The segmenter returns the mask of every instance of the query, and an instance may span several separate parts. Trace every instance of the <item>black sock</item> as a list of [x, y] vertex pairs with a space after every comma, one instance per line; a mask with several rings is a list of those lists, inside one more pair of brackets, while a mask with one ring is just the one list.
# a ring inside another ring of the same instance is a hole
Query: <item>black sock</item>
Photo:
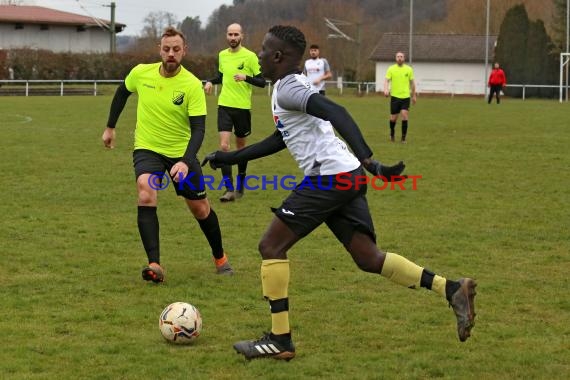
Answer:
[[275, 334], [271, 333], [270, 337], [280, 343], [285, 344], [289, 343], [291, 340], [291, 332], [283, 334]]
[[450, 280], [446, 280], [446, 289], [445, 287], [446, 294], [446, 298], [450, 303], [452, 295], [461, 287], [461, 286], [459, 282]]
[[221, 169], [222, 174], [223, 178], [222, 180], [228, 191], [234, 191], [233, 180], [232, 170], [232, 166], [230, 165], [223, 165]]
[[247, 168], [248, 162], [247, 161], [243, 162], [238, 163], [238, 173], [240, 174], [244, 174], [244, 176], [247, 170]]
[[224, 254], [222, 243], [222, 239], [221, 232], [218, 219], [216, 214], [213, 209], [210, 209], [210, 213], [206, 218], [201, 220], [197, 219], [201, 229], [206, 237], [212, 250], [212, 255], [217, 259], [221, 259]]
[[429, 290], [431, 290], [435, 274], [432, 272], [424, 268], [422, 272], [420, 283], [420, 286], [425, 288]]
[[405, 140], [407, 134], [408, 126], [408, 122], [407, 120], [403, 120], [402, 123], [402, 140]]
[[395, 131], [396, 121], [390, 121], [390, 136], [393, 137], [395, 136]]
[[157, 215], [157, 207], [149, 206], [138, 206], [138, 218], [137, 216], [138, 227], [141, 239], [148, 258], [148, 262], [150, 263], [154, 262], [160, 264], [159, 233], [159, 223]]
[[242, 162], [238, 164], [237, 187], [237, 192], [243, 192], [244, 187], [243, 185], [245, 180], [247, 167], [247, 160], [246, 162]]

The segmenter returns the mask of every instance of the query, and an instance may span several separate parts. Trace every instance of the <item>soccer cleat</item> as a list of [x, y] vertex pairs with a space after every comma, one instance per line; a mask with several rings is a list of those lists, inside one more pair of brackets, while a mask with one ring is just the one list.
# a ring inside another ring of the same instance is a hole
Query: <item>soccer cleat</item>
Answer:
[[474, 279], [466, 278], [462, 278], [458, 280], [460, 287], [451, 297], [450, 306], [452, 307], [457, 319], [457, 328], [459, 339], [462, 342], [466, 341], [470, 336], [470, 332], [475, 324], [475, 313], [474, 298], [476, 294], [475, 287], [476, 289], [477, 284]]
[[217, 264], [216, 267], [216, 274], [221, 275], [232, 275], [235, 273], [234, 272], [230, 264], [229, 265], [229, 261], [226, 261], [226, 262], [218, 266]]
[[244, 355], [247, 360], [259, 358], [271, 358], [289, 361], [295, 357], [295, 348], [291, 339], [286, 342], [278, 342], [271, 333], [265, 333], [260, 339], [253, 341], [241, 341], [234, 344], [233, 346], [237, 353]]
[[390, 136], [390, 140], [392, 143], [395, 142], [395, 137], [394, 136]]
[[227, 191], [218, 199], [222, 202], [230, 202], [235, 201], [236, 197], [234, 192], [232, 191]]
[[159, 283], [164, 282], [164, 272], [160, 265], [156, 263], [150, 263], [149, 265], [143, 268], [142, 273], [142, 278], [146, 281], [152, 281], [155, 283]]

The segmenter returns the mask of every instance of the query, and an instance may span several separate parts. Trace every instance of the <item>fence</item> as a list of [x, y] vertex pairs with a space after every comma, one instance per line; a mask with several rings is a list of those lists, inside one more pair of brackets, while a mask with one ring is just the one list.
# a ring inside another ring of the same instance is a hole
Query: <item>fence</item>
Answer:
[[[114, 93], [116, 86], [123, 80], [0, 80], [0, 96], [26, 96], [57, 95], [61, 96], [68, 95], [96, 95]], [[418, 84], [418, 94], [440, 94], [453, 97], [457, 95], [468, 95], [483, 96], [481, 92], [473, 90], [482, 88], [482, 82], [476, 81], [465, 83], [459, 80], [449, 84], [444, 80], [425, 80]], [[352, 91], [357, 95], [365, 95], [376, 92], [376, 82], [327, 81], [327, 94], [343, 95], [345, 92]], [[517, 88], [522, 88], [522, 100], [526, 99], [526, 88], [537, 88], [570, 89], [570, 85], [561, 88], [557, 85], [544, 85], [510, 84], [506, 87]], [[267, 95], [271, 95], [272, 85], [268, 80], [266, 89]], [[219, 85], [214, 85], [214, 94], [218, 95]]]
[[14, 96], [55, 95], [63, 96], [66, 95], [90, 95], [97, 96], [101, 85], [114, 85], [113, 88], [123, 80], [0, 80], [0, 95]]

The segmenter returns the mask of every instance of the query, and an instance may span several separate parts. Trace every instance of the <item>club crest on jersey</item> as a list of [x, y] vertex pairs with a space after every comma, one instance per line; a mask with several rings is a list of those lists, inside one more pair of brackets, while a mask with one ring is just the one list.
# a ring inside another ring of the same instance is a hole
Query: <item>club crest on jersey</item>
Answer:
[[239, 70], [243, 70], [245, 66], [243, 61], [237, 68]]
[[279, 119], [280, 118], [276, 115], [274, 115], [273, 117], [274, 119], [274, 121], [276, 128], [280, 129], [285, 127], [284, 126]]
[[184, 101], [184, 96], [185, 96], [184, 92], [176, 91], [173, 94], [172, 102], [176, 105], [181, 105]]

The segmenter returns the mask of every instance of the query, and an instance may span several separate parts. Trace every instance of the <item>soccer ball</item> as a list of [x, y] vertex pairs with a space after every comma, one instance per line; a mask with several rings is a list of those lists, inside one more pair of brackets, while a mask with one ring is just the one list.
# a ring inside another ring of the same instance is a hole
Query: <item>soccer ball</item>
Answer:
[[200, 334], [202, 327], [202, 319], [199, 310], [194, 306], [188, 303], [182, 302], [176, 302], [167, 306], [160, 315], [159, 322], [159, 328], [162, 335], [167, 341], [179, 344], [188, 344], [195, 340]]

